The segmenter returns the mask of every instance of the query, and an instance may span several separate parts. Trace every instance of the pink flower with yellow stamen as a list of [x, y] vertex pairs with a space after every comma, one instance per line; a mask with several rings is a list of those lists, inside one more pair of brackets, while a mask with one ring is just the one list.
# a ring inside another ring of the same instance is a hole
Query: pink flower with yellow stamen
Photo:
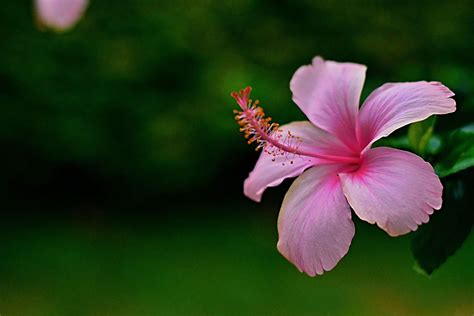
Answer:
[[296, 122], [280, 126], [266, 117], [258, 102], [250, 100], [251, 87], [231, 93], [242, 110], [236, 112], [236, 119], [249, 143], [255, 142], [262, 151], [254, 169], [244, 183], [244, 194], [258, 203], [267, 187], [277, 186], [286, 178], [299, 176], [292, 184], [283, 201], [278, 220], [279, 241], [276, 248], [301, 271], [313, 276], [331, 270], [347, 252], [355, 232], [350, 206], [358, 217], [372, 224], [376, 224], [391, 236], [398, 236], [416, 230], [419, 225], [427, 222], [433, 211], [441, 208], [443, 187], [431, 165], [415, 154], [405, 151], [386, 147], [370, 148], [374, 142], [411, 123], [423, 120], [434, 114], [445, 114], [455, 112], [456, 106], [452, 92], [439, 82], [425, 82], [387, 83], [372, 92], [359, 109], [359, 100], [365, 78], [366, 66], [352, 63], [340, 63], [315, 57], [311, 65], [303, 66], [296, 71], [290, 83], [293, 100], [306, 115], [310, 121]]

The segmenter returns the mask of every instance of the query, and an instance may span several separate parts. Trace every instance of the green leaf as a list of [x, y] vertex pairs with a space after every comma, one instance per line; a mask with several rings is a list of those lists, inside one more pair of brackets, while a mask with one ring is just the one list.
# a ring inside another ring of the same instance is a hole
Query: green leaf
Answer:
[[436, 172], [441, 178], [455, 173], [470, 167], [474, 166], [474, 122], [464, 127], [454, 130], [443, 142], [443, 146], [440, 153], [440, 157], [438, 161], [435, 165]]
[[436, 120], [436, 116], [432, 116], [427, 119], [410, 125], [408, 132], [408, 138], [411, 149], [418, 154], [422, 156], [425, 154], [428, 145], [430, 140], [433, 133], [434, 127]]
[[426, 274], [429, 275], [446, 261], [448, 257], [452, 256], [463, 243], [470, 233], [474, 219], [474, 214], [472, 211], [472, 207], [474, 200], [474, 176], [467, 171], [465, 171], [443, 179], [444, 190], [443, 197], [443, 207], [432, 216], [427, 224], [420, 226], [418, 230], [412, 234], [412, 251], [417, 263], [415, 267], [417, 271], [422, 271]]

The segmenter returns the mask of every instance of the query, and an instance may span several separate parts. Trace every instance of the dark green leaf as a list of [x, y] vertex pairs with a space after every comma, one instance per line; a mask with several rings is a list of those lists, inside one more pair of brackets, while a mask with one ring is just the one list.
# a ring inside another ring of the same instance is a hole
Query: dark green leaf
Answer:
[[434, 127], [436, 120], [436, 116], [432, 116], [427, 119], [423, 121], [411, 124], [408, 130], [408, 138], [411, 149], [418, 154], [422, 156], [425, 154], [428, 145], [430, 140], [433, 133]]
[[443, 148], [441, 149], [439, 161], [435, 165], [436, 171], [440, 177], [444, 177], [470, 167], [474, 165], [474, 122], [464, 127], [457, 129], [450, 134], [443, 142]]
[[443, 208], [430, 217], [430, 222], [419, 227], [417, 231], [413, 233], [412, 242], [412, 251], [417, 263], [416, 270], [421, 271], [429, 275], [436, 269], [446, 261], [449, 256], [453, 255], [456, 251], [463, 243], [471, 230], [474, 218], [472, 210], [474, 199], [474, 176], [465, 171], [443, 179], [444, 190], [443, 197]]

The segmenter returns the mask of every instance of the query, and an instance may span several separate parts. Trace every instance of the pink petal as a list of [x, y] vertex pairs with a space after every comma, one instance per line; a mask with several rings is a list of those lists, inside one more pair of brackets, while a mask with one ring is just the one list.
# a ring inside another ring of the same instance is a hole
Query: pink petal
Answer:
[[351, 219], [351, 212], [348, 204], [343, 194], [337, 173], [341, 166], [329, 165], [323, 165], [314, 167], [306, 171], [296, 179], [285, 196], [279, 216], [278, 223], [279, 239], [277, 247], [280, 252], [301, 271], [313, 276], [333, 269], [343, 256], [347, 253], [355, 232], [354, 224]]
[[340, 63], [332, 61], [325, 61], [319, 57], [315, 57], [312, 62], [312, 65], [306, 65], [299, 68], [294, 75], [290, 83], [290, 88], [293, 94], [293, 100], [307, 116], [312, 123], [325, 130], [337, 136], [346, 144], [353, 147], [356, 145], [355, 139], [355, 123], [357, 116], [361, 91], [364, 83], [365, 78], [366, 66], [352, 63]]
[[409, 152], [385, 147], [380, 147], [366, 151], [360, 168], [356, 172], [339, 174], [344, 193], [349, 203], [359, 217], [370, 223], [375, 223], [393, 237], [416, 230], [418, 225], [428, 222], [429, 215], [433, 213], [433, 209], [441, 209], [443, 186], [431, 165], [418, 156]]
[[388, 135], [397, 129], [411, 123], [423, 120], [434, 114], [446, 114], [456, 111], [456, 102], [451, 97], [455, 94], [439, 82], [429, 82], [421, 81], [419, 82], [393, 83], [385, 84], [371, 93], [361, 108], [359, 119], [359, 126], [357, 127], [359, 143], [364, 148], [379, 139]]
[[35, 0], [36, 4], [36, 11], [39, 21], [46, 26], [61, 31], [66, 30], [73, 26], [82, 16], [88, 4], [88, 0]]
[[[323, 163], [330, 163], [329, 161], [305, 156], [300, 156], [292, 154], [273, 156], [263, 150], [254, 169], [244, 183], [244, 194], [252, 200], [259, 202], [263, 193], [267, 187], [273, 187], [279, 185], [284, 179], [297, 176], [310, 166]], [[297, 148], [305, 151], [316, 152], [338, 156], [350, 156], [349, 150], [338, 140], [330, 134], [316, 127], [308, 121], [303, 122], [294, 122], [280, 127], [281, 135], [285, 135], [289, 131], [295, 136], [299, 137], [301, 142]]]

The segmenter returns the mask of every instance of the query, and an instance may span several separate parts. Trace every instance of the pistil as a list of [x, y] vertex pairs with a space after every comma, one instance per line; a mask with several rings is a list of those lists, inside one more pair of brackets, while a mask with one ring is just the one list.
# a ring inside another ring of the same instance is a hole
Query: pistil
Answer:
[[289, 131], [285, 135], [278, 124], [271, 121], [271, 117], [265, 117], [264, 111], [259, 105], [259, 101], [252, 102], [250, 98], [251, 87], [247, 87], [238, 92], [232, 92], [231, 95], [240, 107], [241, 111], [234, 110], [236, 120], [241, 127], [240, 131], [244, 133], [244, 137], [248, 140], [248, 144], [255, 142], [257, 143], [256, 150], [262, 149], [272, 156], [275, 161], [277, 156], [293, 154], [294, 155], [311, 157], [334, 162], [339, 162], [353, 164], [360, 163], [360, 158], [356, 157], [338, 156], [328, 155], [311, 151], [303, 150], [299, 148], [302, 141], [301, 138]]

